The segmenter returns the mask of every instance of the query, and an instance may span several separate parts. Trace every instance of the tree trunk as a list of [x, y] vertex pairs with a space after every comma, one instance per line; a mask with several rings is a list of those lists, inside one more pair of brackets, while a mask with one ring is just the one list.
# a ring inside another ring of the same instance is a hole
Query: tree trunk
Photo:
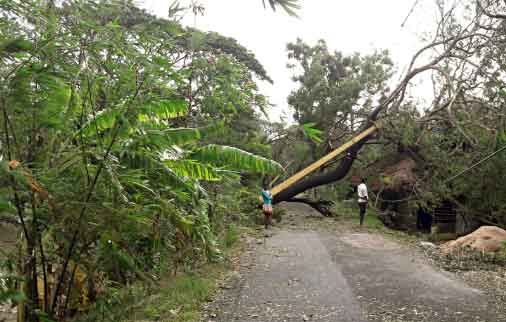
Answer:
[[[373, 135], [372, 134], [357, 143], [348, 150], [346, 156], [342, 158], [338, 167], [322, 174], [318, 174], [302, 180], [296, 183], [275, 195], [273, 199], [274, 204], [285, 201], [290, 202], [299, 194], [316, 187], [336, 182], [344, 178], [348, 173], [350, 171], [358, 153], [364, 145]], [[363, 128], [358, 133], [363, 131], [373, 125], [381, 111], [386, 108], [396, 95], [394, 93], [399, 91], [399, 88], [391, 94], [390, 98], [372, 110], [368, 117], [368, 120]]]
[[319, 200], [315, 201], [305, 198], [293, 198], [288, 201], [290, 202], [294, 202], [303, 203], [308, 205], [320, 213], [325, 216], [330, 216], [332, 215], [332, 211], [331, 207], [335, 204], [331, 201], [325, 200]]
[[290, 202], [296, 196], [301, 193], [316, 187], [336, 182], [344, 178], [350, 170], [356, 158], [358, 152], [367, 140], [369, 138], [366, 138], [348, 150], [347, 155], [341, 161], [338, 167], [322, 174], [318, 174], [302, 180], [275, 195], [273, 199], [273, 203], [276, 204], [280, 202], [286, 201]]

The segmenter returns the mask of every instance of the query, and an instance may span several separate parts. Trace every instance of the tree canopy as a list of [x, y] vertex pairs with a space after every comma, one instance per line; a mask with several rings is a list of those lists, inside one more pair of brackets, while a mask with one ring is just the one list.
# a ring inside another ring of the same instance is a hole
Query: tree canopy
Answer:
[[[22, 228], [25, 243], [20, 270], [25, 281], [19, 290], [27, 297], [20, 304], [20, 317], [29, 322], [46, 315], [54, 319], [65, 319], [71, 310], [67, 293], [73, 288], [75, 270], [85, 271], [90, 285], [96, 283], [98, 274], [105, 274], [108, 279], [123, 283], [161, 264], [154, 259], [167, 252], [174, 264], [203, 258], [216, 259], [220, 257], [208, 205], [216, 201], [208, 192], [214, 181], [238, 182], [242, 173], [273, 174], [281, 172], [281, 166], [273, 160], [241, 150], [247, 143], [218, 140], [225, 135], [239, 136], [231, 125], [243, 114], [258, 122], [258, 110], [265, 107], [265, 99], [258, 91], [254, 77], [269, 80], [265, 70], [249, 51], [230, 38], [183, 27], [175, 21], [156, 18], [137, 8], [130, 1], [62, 1], [57, 3], [26, 0], [0, 2], [0, 18], [1, 162], [2, 175], [1, 206], [4, 215], [16, 217]], [[245, 132], [257, 135], [258, 127], [252, 127]], [[266, 149], [256, 149], [267, 157]]]

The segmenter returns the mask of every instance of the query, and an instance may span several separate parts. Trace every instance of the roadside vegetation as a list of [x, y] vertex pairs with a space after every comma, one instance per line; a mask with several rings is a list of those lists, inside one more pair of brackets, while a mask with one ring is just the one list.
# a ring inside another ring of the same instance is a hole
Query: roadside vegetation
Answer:
[[[374, 124], [381, 124], [381, 131], [360, 141], [340, 157], [276, 195], [273, 203], [303, 201], [324, 215], [347, 221], [356, 213], [351, 186], [353, 177], [369, 177], [375, 197], [365, 222], [366, 229], [378, 230], [395, 238], [416, 238], [384, 228], [380, 214], [387, 210], [400, 212], [398, 204], [414, 209], [432, 209], [447, 201], [476, 223], [506, 227], [506, 115], [505, 67], [506, 4], [499, 0], [465, 0], [455, 6], [439, 0], [436, 5], [439, 15], [433, 34], [400, 76], [387, 50], [349, 55], [329, 49], [324, 39], [312, 45], [299, 38], [287, 45], [287, 60], [295, 86], [287, 101], [293, 113], [293, 124], [269, 121], [269, 101], [259, 89], [259, 82], [273, 82], [268, 73], [252, 52], [232, 38], [183, 26], [181, 18], [186, 14], [202, 15], [206, 9], [196, 2], [175, 1], [165, 19], [148, 13], [129, 0], [80, 1], [0, 0], [0, 220], [9, 226], [0, 256], [0, 304], [16, 311], [18, 321], [197, 321], [201, 305], [212, 297], [219, 279], [228, 271], [245, 235], [255, 234], [255, 226], [262, 222], [258, 196], [262, 183], [278, 184]], [[410, 97], [414, 79], [423, 74], [432, 81], [434, 95], [423, 104]], [[296, 17], [301, 0], [250, 0]], [[504, 265], [503, 251], [494, 258], [464, 256], [468, 261]], [[410, 171], [383, 171], [409, 159]], [[275, 213], [277, 223], [284, 219], [281, 207]]]

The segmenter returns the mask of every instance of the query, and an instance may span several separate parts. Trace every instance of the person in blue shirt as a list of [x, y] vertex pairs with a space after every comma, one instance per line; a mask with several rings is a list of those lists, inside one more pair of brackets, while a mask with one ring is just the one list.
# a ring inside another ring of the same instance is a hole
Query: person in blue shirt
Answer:
[[272, 200], [273, 198], [271, 192], [268, 190], [267, 185], [264, 185], [261, 193], [263, 201], [263, 211], [264, 217], [265, 229], [268, 229], [268, 227], [271, 223], [273, 211], [272, 204]]

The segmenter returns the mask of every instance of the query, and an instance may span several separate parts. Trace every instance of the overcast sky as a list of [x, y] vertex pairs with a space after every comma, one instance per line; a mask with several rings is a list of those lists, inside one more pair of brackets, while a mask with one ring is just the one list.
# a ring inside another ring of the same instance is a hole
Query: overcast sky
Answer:
[[[423, 32], [431, 30], [435, 15], [433, 0], [419, 0], [406, 25], [401, 26], [413, 7], [416, 0], [300, 0], [302, 7], [297, 18], [290, 17], [281, 11], [275, 13], [264, 9], [261, 0], [199, 0], [206, 8], [205, 16], [196, 17], [196, 28], [203, 30], [215, 31], [238, 40], [241, 44], [253, 52], [274, 81], [273, 85], [266, 83], [261, 84], [262, 91], [276, 107], [271, 109], [269, 113], [271, 120], [278, 120], [283, 113], [291, 115], [286, 100], [289, 93], [297, 87], [290, 79], [291, 73], [286, 67], [287, 59], [286, 44], [300, 38], [313, 45], [318, 39], [326, 40], [330, 48], [349, 54], [356, 52], [364, 54], [372, 53], [376, 49], [388, 49], [400, 73], [405, 67], [412, 55], [422, 44], [421, 39]], [[138, 0], [139, 3], [149, 11], [160, 16], [166, 16], [170, 4], [174, 0]], [[195, 22], [192, 14], [185, 18], [184, 23], [193, 26]]]

